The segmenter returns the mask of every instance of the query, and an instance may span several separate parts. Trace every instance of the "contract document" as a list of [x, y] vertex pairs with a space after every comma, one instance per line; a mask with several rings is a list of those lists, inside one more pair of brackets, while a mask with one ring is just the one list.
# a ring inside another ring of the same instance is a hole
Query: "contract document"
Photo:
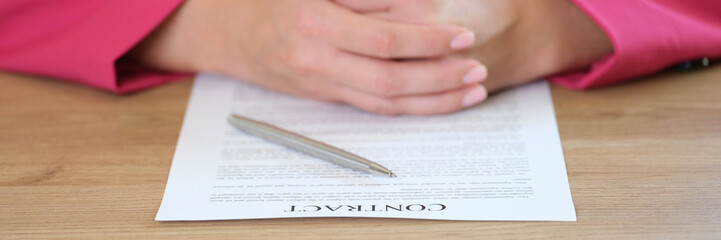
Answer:
[[[157, 221], [211, 220], [312, 217], [361, 217], [460, 220], [508, 220], [575, 221], [576, 217], [569, 186], [549, 88], [547, 82], [538, 82], [494, 95], [478, 106], [453, 114], [438, 116], [382, 116], [364, 112], [348, 106], [295, 98], [217, 75], [203, 74], [196, 77], [161, 205], [156, 217]], [[397, 178], [381, 177], [355, 171], [306, 155], [237, 130], [225, 120], [232, 113], [248, 116], [335, 146], [383, 165], [397, 174]]]

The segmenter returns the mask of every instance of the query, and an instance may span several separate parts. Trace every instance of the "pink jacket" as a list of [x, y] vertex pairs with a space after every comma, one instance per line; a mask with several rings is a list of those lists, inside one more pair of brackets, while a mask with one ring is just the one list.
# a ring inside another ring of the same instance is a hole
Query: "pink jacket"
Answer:
[[150, 87], [178, 79], [184, 75], [156, 71], [145, 68], [121, 57], [167, 17], [183, 0], [4, 0], [0, 0], [0, 69], [53, 77], [119, 93], [126, 93]]
[[551, 81], [566, 87], [580, 89], [606, 85], [662, 70], [679, 62], [704, 58], [715, 59], [721, 57], [721, 0], [572, 0], [584, 11], [603, 29], [613, 44], [614, 53], [597, 61], [588, 69], [581, 71], [550, 77]]
[[[131, 92], [179, 79], [183, 74], [161, 72], [141, 67], [122, 56], [156, 27], [176, 8], [181, 4], [182, 0], [122, 0], [115, 1], [93, 0], [67, 0], [59, 1], [37, 0], [2, 0], [0, 4], [0, 69], [18, 72], [49, 76], [119, 93]], [[601, 59], [585, 70], [552, 77], [551, 81], [570, 88], [586, 88], [605, 85], [657, 71], [680, 62], [707, 57], [713, 59], [721, 57], [721, 0], [573, 0], [576, 4], [601, 26], [611, 40], [615, 50], [613, 54]]]

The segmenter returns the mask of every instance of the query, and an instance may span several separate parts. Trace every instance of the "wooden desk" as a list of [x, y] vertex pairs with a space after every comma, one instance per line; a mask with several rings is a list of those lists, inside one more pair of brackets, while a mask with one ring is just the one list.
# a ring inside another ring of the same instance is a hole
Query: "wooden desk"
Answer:
[[673, 73], [608, 88], [581, 93], [553, 86], [553, 94], [572, 192], [578, 216], [578, 222], [469, 222], [393, 219], [334, 218], [251, 220], [200, 222], [157, 222], [153, 220], [162, 197], [191, 86], [188, 80], [123, 97], [71, 84], [39, 78], [0, 73], [0, 239], [93, 238], [154, 238], [169, 239], [190, 238], [277, 239], [282, 238], [439, 239], [721, 239], [721, 65], [707, 70], [681, 74]]

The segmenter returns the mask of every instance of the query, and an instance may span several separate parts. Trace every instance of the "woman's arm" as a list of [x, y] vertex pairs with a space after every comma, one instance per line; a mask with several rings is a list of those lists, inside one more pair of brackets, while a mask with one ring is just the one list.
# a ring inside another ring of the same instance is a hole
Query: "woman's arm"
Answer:
[[[456, 111], [480, 102], [486, 98], [486, 90], [477, 84], [485, 79], [485, 68], [476, 60], [465, 58], [446, 58], [445, 56], [469, 47], [474, 43], [473, 35], [463, 27], [444, 24], [421, 25], [384, 21], [355, 13], [326, 0], [188, 0], [178, 11], [131, 52], [132, 56], [149, 66], [178, 71], [204, 71], [221, 73], [271, 89], [297, 96], [325, 101], [345, 103], [367, 111], [389, 115], [400, 114], [436, 114]], [[416, 59], [411, 61], [397, 59]]]
[[0, 65], [0, 69], [25, 73], [49, 76], [119, 93], [127, 93], [177, 79], [184, 75], [151, 70], [121, 57], [164, 20], [183, 1], [179, 0], [134, 0], [112, 1], [80, 0], [55, 1], [35, 0], [9, 0], [0, 2]]
[[[435, 114], [456, 111], [483, 101], [487, 92], [478, 82], [485, 80], [485, 68], [477, 60], [461, 58], [445, 58], [450, 54], [469, 47], [474, 43], [474, 35], [462, 27], [442, 24], [424, 25], [393, 23], [357, 14], [326, 0], [212, 0], [152, 0], [95, 1], [89, 0], [47, 1], [42, 0], [11, 0], [0, 2], [0, 26], [3, 36], [0, 40], [0, 69], [50, 76], [122, 93], [136, 90], [176, 79], [179, 75], [163, 73], [142, 66], [174, 72], [190, 72], [209, 71], [227, 75], [278, 91], [313, 99], [345, 103], [368, 111], [385, 114]], [[412, 62], [398, 59], [417, 59]]]
[[460, 55], [476, 58], [488, 66], [489, 78], [483, 84], [490, 91], [501, 89], [548, 76], [553, 82], [572, 88], [586, 88], [604, 85], [655, 72], [677, 63], [704, 57], [717, 58], [721, 56], [721, 22], [721, 1], [711, 0], [678, 1], [626, 0], [548, 0], [536, 1], [514, 0], [371, 0], [362, 1], [346, 0], [335, 1], [358, 12], [388, 20], [419, 23], [453, 23], [467, 27], [476, 33], [476, 45]]
[[659, 71], [681, 62], [703, 58], [716, 59], [721, 58], [721, 1], [713, 0], [668, 1], [614, 0], [574, 0], [573, 2], [600, 26], [613, 44], [614, 52], [596, 61], [591, 65], [584, 69], [555, 76], [550, 79], [554, 82], [570, 88], [581, 89], [611, 84], [635, 77]]

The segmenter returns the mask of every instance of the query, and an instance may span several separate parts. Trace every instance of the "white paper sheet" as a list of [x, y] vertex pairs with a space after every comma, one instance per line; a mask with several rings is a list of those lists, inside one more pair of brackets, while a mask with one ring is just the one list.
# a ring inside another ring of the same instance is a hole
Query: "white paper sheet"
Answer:
[[[366, 113], [350, 107], [294, 98], [220, 76], [203, 74], [197, 77], [191, 96], [161, 206], [156, 217], [158, 221], [311, 217], [368, 217], [467, 220], [536, 220], [575, 221], [575, 211], [571, 197], [548, 84], [540, 82], [495, 95], [478, 107], [450, 115], [427, 117], [387, 117]], [[394, 171], [399, 178], [378, 177], [346, 169], [328, 162], [310, 157], [238, 131], [225, 121], [232, 112], [252, 117], [339, 147], [372, 160]]]

